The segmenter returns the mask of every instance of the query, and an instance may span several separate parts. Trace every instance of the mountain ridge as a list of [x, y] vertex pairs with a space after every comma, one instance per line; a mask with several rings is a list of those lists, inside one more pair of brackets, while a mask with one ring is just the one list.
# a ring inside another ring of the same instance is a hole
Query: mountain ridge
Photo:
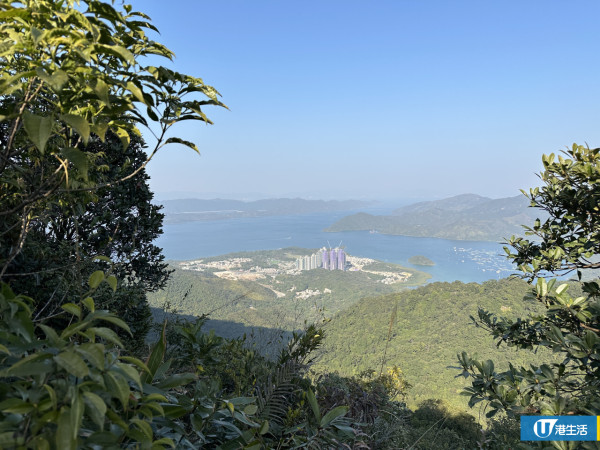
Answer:
[[516, 234], [523, 234], [522, 224], [532, 223], [535, 219], [543, 217], [542, 211], [529, 207], [529, 201], [524, 195], [497, 199], [493, 199], [472, 194], [464, 194], [444, 199], [417, 203], [393, 210], [389, 215], [374, 215], [361, 212], [340, 219], [325, 230], [329, 232], [352, 231], [373, 231], [385, 234], [440, 238], [455, 240], [490, 241], [502, 241]]
[[198, 199], [191, 198], [187, 199], [166, 200], [161, 202], [165, 216], [165, 222], [173, 222], [208, 221], [235, 218], [244, 218], [286, 215], [304, 214], [333, 211], [349, 211], [368, 206], [371, 202], [356, 200], [309, 200], [298, 198], [277, 198], [249, 201], [226, 199]]

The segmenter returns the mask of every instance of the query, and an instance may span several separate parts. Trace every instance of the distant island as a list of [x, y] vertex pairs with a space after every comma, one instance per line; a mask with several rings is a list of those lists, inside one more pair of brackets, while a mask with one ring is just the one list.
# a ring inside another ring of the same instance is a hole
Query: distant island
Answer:
[[367, 231], [386, 234], [425, 237], [431, 237], [455, 240], [488, 241], [501, 241], [511, 236], [524, 233], [521, 224], [530, 224], [536, 219], [545, 217], [542, 211], [529, 207], [529, 200], [523, 195], [498, 199], [493, 199], [473, 194], [466, 194], [435, 201], [420, 202], [394, 210], [391, 215], [373, 215], [361, 212], [342, 218], [323, 231], [330, 232], [353, 231]]
[[409, 258], [408, 261], [410, 264], [424, 266], [434, 266], [435, 262], [425, 256], [421, 255], [416, 255]]
[[175, 223], [197, 221], [210, 221], [237, 218], [249, 218], [271, 216], [305, 214], [336, 211], [349, 211], [363, 208], [371, 204], [371, 202], [354, 200], [339, 201], [335, 200], [309, 200], [297, 198], [280, 198], [276, 199], [267, 199], [247, 202], [238, 200], [224, 199], [187, 199], [167, 200], [162, 202], [166, 223]]

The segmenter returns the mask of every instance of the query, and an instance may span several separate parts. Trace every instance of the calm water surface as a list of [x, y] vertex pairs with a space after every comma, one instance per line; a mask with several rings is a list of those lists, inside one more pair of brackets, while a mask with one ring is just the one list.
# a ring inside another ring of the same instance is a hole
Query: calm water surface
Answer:
[[[349, 212], [336, 212], [303, 215], [224, 220], [220, 221], [165, 224], [164, 233], [157, 241], [157, 245], [163, 247], [166, 258], [173, 260], [189, 260], [241, 251], [268, 250], [294, 246], [306, 248], [317, 248], [330, 245], [334, 247], [342, 243], [349, 255], [366, 257], [399, 264], [428, 272], [434, 277], [430, 281], [450, 281], [477, 282], [505, 277], [514, 272], [513, 266], [503, 257], [504, 253], [500, 244], [489, 242], [457, 241], [440, 239], [384, 235], [365, 231], [328, 233], [321, 231]], [[425, 255], [437, 264], [431, 267], [413, 266], [407, 260], [414, 255]]]

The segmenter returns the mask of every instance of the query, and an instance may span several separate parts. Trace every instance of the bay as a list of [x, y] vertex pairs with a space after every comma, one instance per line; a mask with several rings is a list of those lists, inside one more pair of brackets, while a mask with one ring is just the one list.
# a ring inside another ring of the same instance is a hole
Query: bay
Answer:
[[[298, 215], [232, 219], [202, 222], [190, 222], [164, 225], [164, 233], [157, 241], [157, 245], [163, 248], [163, 253], [168, 260], [190, 260], [242, 251], [270, 250], [288, 247], [316, 248], [343, 245], [349, 255], [371, 258], [415, 268], [432, 274], [430, 282], [443, 281], [481, 282], [486, 280], [506, 277], [517, 271], [506, 258], [501, 244], [490, 242], [447, 240], [443, 239], [387, 235], [362, 231], [327, 233], [322, 230], [341, 218], [353, 212], [335, 212]], [[423, 255], [435, 262], [436, 266], [413, 266], [407, 260], [414, 255]]]

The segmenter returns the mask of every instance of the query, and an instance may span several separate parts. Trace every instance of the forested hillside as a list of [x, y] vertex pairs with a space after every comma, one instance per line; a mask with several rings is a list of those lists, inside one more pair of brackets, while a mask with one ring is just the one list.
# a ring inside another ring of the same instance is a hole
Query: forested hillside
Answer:
[[521, 224], [533, 222], [537, 217], [542, 218], [546, 215], [538, 210], [528, 208], [529, 202], [524, 195], [508, 198], [492, 199], [471, 194], [467, 194], [436, 201], [422, 202], [394, 210], [392, 214], [380, 216], [363, 213], [354, 214], [341, 219], [325, 230], [330, 232], [372, 230], [386, 234], [429, 237], [460, 240], [502, 241], [512, 235], [522, 233]]
[[[523, 296], [531, 290], [527, 283], [517, 279], [504, 279], [498, 281], [492, 280], [481, 284], [456, 282], [452, 283], [433, 283], [416, 289], [394, 294], [364, 299], [336, 315], [325, 328], [326, 334], [321, 358], [316, 365], [316, 371], [337, 371], [344, 375], [356, 374], [367, 369], [379, 369], [383, 361], [385, 367], [395, 365], [401, 368], [412, 387], [408, 393], [409, 404], [415, 405], [429, 398], [442, 399], [467, 411], [467, 399], [459, 393], [467, 385], [463, 377], [455, 378], [462, 372], [451, 366], [458, 366], [456, 355], [461, 349], [478, 354], [482, 360], [494, 356], [499, 364], [506, 365], [510, 361], [515, 364], [540, 362], [551, 357], [548, 353], [535, 356], [523, 351], [517, 352], [504, 346], [497, 349], [495, 341], [483, 330], [471, 324], [470, 315], [476, 316], [478, 306], [509, 317], [524, 316], [539, 309], [539, 304], [532, 301], [524, 301]], [[390, 319], [393, 323], [390, 334]]]
[[[195, 262], [172, 263], [175, 270], [164, 289], [149, 294], [149, 304], [155, 308], [162, 308], [166, 303], [180, 314], [193, 315], [211, 314], [207, 329], [214, 327], [219, 335], [231, 337], [231, 332], [223, 327], [219, 321], [225, 320], [238, 323], [242, 325], [291, 330], [303, 328], [306, 322], [310, 323], [332, 315], [364, 297], [395, 292], [424, 283], [430, 277], [426, 273], [394, 264], [373, 261], [361, 270], [343, 271], [318, 269], [299, 271], [293, 269], [295, 258], [313, 253], [312, 249], [288, 248], [280, 250], [238, 253], [202, 259]], [[406, 273], [411, 275], [406, 281], [388, 284], [384, 283], [387, 273]]]

